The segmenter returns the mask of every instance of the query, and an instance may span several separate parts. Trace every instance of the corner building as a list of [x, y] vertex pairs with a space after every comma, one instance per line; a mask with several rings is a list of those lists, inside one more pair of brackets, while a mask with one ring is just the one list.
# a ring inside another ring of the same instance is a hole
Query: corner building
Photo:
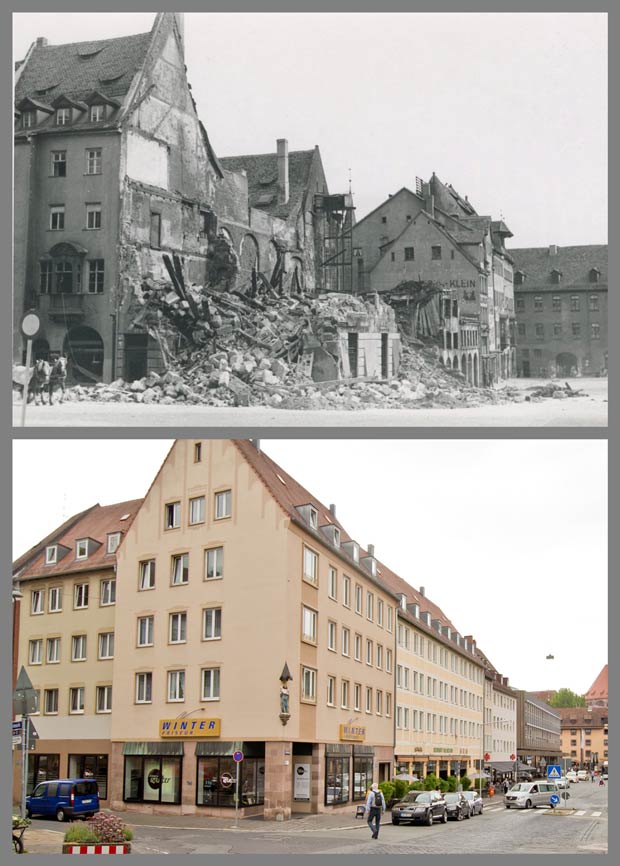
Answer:
[[[121, 810], [175, 814], [219, 814], [234, 807], [235, 750], [244, 752], [240, 768], [241, 814], [288, 818], [292, 812], [321, 812], [363, 801], [371, 781], [390, 778], [393, 753], [393, 691], [397, 597], [382, 585], [373, 549], [364, 552], [335, 519], [335, 507], [326, 508], [249, 441], [178, 440], [170, 450], [117, 554], [116, 652], [114, 666], [115, 701], [111, 732], [111, 808]], [[289, 695], [282, 695], [282, 678]]]

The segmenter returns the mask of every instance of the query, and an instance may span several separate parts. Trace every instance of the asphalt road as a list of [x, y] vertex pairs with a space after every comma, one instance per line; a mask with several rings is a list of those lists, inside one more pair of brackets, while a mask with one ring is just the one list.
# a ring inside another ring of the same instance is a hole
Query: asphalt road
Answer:
[[[356, 411], [330, 410], [281, 410], [264, 407], [230, 408], [177, 404], [168, 406], [153, 404], [80, 402], [48, 405], [28, 405], [25, 427], [150, 427], [177, 429], [181, 427], [206, 428], [262, 429], [263, 435], [270, 429], [286, 427], [310, 429], [331, 427], [335, 428], [486, 427], [607, 427], [608, 379], [571, 379], [571, 387], [585, 390], [588, 396], [563, 399], [545, 399], [539, 402], [520, 402], [465, 408], [440, 407], [423, 409], [384, 410], [372, 409]], [[542, 380], [511, 380], [516, 387], [525, 391]], [[13, 425], [20, 426], [21, 410], [19, 405], [13, 404]]]
[[[372, 840], [366, 822], [353, 818], [353, 809], [328, 818], [309, 816], [298, 822], [294, 820], [285, 825], [257, 820], [241, 820], [236, 830], [232, 819], [228, 822], [214, 821], [198, 816], [177, 817], [123, 815], [134, 828], [133, 852], [139, 854], [349, 854], [407, 854], [426, 853], [447, 854], [456, 853], [493, 854], [607, 854], [607, 785], [601, 789], [597, 784], [579, 783], [570, 787], [569, 814], [556, 813], [546, 808], [527, 810], [505, 810], [500, 795], [485, 803], [484, 814], [460, 822], [452, 821], [430, 827], [415, 825], [391, 825], [389, 813], [382, 824], [379, 840]], [[35, 819], [35, 826], [59, 831], [58, 823]]]

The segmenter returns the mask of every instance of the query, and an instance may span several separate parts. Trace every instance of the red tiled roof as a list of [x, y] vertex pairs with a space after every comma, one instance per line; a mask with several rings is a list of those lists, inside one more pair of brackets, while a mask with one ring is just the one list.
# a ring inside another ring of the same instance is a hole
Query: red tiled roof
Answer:
[[556, 708], [561, 715], [563, 728], [572, 727], [604, 727], [607, 723], [608, 712], [607, 709], [594, 709], [590, 710], [585, 707], [576, 707], [572, 708]]
[[608, 664], [605, 665], [585, 695], [587, 701], [591, 701], [604, 699], [608, 699]]
[[[126, 533], [144, 499], [136, 499], [106, 506], [96, 505], [74, 518], [57, 529], [38, 545], [39, 551], [19, 575], [20, 580], [58, 576], [100, 568], [113, 567], [116, 557], [106, 553], [107, 534], [119, 531]], [[76, 540], [91, 537], [102, 544], [86, 559], [75, 560]], [[69, 552], [54, 565], [45, 565], [45, 547], [49, 544], [59, 544], [69, 548]], [[130, 516], [125, 520], [120, 519], [126, 514]]]

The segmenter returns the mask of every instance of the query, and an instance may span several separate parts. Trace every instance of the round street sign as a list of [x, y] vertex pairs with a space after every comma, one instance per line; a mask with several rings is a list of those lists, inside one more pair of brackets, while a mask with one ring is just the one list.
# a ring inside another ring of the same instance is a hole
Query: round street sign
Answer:
[[487, 751], [484, 755], [484, 759], [485, 761], [489, 761], [490, 759], [490, 755]]
[[237, 763], [241, 762], [244, 758], [244, 753], [240, 750], [238, 750], [233, 753], [233, 760]]
[[516, 756], [515, 754], [511, 754], [510, 756], [510, 760], [512, 761], [516, 760]]
[[221, 775], [220, 781], [223, 787], [226, 788], [230, 787], [233, 783], [233, 778], [231, 774], [226, 772]]
[[35, 311], [31, 310], [25, 313], [21, 322], [21, 330], [23, 335], [28, 339], [33, 339], [39, 331], [41, 323], [39, 317]]
[[560, 798], [558, 794], [552, 794], [550, 797], [550, 803], [554, 806], [558, 805], [560, 802]]

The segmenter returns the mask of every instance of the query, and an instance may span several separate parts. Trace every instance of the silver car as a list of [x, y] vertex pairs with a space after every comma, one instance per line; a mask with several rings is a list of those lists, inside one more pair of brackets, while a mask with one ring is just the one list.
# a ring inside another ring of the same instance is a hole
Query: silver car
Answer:
[[470, 802], [470, 815], [482, 814], [484, 806], [483, 800], [478, 791], [474, 790], [471, 790], [463, 792], [465, 797]]
[[527, 809], [539, 806], [552, 806], [550, 798], [553, 794], [558, 794], [558, 789], [555, 783], [547, 781], [537, 780], [539, 781], [517, 783], [508, 791], [504, 797], [504, 804], [507, 809], [513, 808], [522, 808]]

